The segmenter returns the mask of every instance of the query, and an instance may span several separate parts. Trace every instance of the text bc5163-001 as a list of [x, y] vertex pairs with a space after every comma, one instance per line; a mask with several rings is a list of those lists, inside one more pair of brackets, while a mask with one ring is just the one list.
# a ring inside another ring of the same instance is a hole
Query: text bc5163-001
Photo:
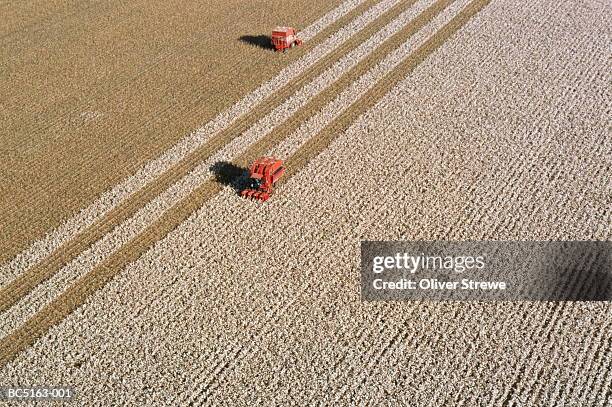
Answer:
[[0, 400], [64, 400], [73, 399], [75, 396], [75, 392], [73, 389], [65, 387], [2, 387], [0, 390]]

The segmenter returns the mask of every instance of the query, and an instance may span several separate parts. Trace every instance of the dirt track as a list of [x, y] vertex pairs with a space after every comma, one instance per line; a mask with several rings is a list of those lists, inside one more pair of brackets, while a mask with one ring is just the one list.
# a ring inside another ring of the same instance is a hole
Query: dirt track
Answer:
[[[362, 239], [610, 239], [610, 185], [608, 179], [612, 145], [604, 136], [610, 107], [605, 38], [609, 31], [606, 5], [593, 2], [578, 8], [574, 2], [540, 3], [525, 8], [495, 0], [456, 33], [438, 31], [439, 39], [415, 54], [325, 130], [321, 131], [288, 161], [292, 172], [273, 200], [263, 206], [237, 199], [232, 188], [210, 182], [143, 238], [132, 243], [84, 279], [57, 302], [59, 313], [37, 314], [29, 329], [53, 328], [0, 373], [0, 381], [80, 383], [79, 391], [96, 393], [96, 401], [166, 400], [245, 404], [257, 390], [266, 404], [289, 400], [353, 403], [388, 399], [419, 404], [448, 404], [605, 405], [610, 401], [611, 314], [610, 304], [363, 304], [358, 299], [358, 241]], [[312, 107], [313, 114], [321, 110], [366, 70], [357, 69]], [[114, 375], [104, 382], [94, 380], [111, 365]], [[285, 137], [297, 130], [297, 123], [286, 127]], [[95, 292], [108, 277], [115, 277], [107, 286]], [[303, 124], [314, 115], [297, 115]], [[185, 360], [193, 360], [192, 369], [184, 369]], [[175, 395], [169, 390], [178, 387], [186, 391]], [[144, 365], [157, 367], [151, 375]]]

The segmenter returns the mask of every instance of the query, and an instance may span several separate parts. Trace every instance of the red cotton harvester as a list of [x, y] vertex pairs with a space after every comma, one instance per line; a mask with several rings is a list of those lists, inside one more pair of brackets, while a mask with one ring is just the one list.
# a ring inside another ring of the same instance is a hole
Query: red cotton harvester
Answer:
[[273, 187], [277, 180], [285, 173], [285, 168], [283, 165], [283, 161], [272, 157], [261, 157], [253, 162], [253, 163], [249, 169], [249, 177], [250, 182], [249, 187], [241, 192], [242, 197], [255, 199], [264, 202], [269, 199], [273, 192]]
[[296, 46], [302, 45], [303, 41], [297, 37], [298, 30], [291, 27], [276, 27], [272, 32], [272, 43], [274, 47], [276, 52], [286, 52], [287, 49]]

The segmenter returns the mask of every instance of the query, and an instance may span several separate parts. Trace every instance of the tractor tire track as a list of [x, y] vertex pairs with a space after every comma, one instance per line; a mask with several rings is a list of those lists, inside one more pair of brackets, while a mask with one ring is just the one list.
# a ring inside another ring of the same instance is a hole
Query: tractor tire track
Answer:
[[[156, 223], [104, 261], [47, 305], [15, 331], [0, 341], [0, 366], [4, 366], [20, 352], [29, 346], [83, 303], [92, 294], [101, 288], [128, 264], [139, 258], [151, 245], [164, 237], [213, 195], [222, 189], [221, 185], [214, 183], [203, 183], [188, 199], [184, 199], [169, 211], [165, 212]], [[379, 83], [368, 91], [351, 109], [344, 112], [336, 121], [319, 133], [316, 139], [311, 139], [304, 144], [296, 154], [289, 159], [288, 168], [288, 178], [294, 174], [322, 151], [361, 114], [371, 107], [402, 79], [469, 21], [479, 11], [488, 4], [489, 0], [476, 0], [471, 3], [408, 57]]]
[[[159, 157], [149, 162], [141, 169], [108, 191], [82, 211], [49, 233], [43, 238], [35, 242], [5, 265], [0, 268], [0, 282], [8, 282], [26, 271], [51, 254], [63, 244], [77, 236], [126, 199], [154, 180], [165, 171], [177, 164], [190, 153], [202, 145], [211, 134], [222, 130], [238, 118], [255, 108], [257, 104], [277, 91], [312, 66], [321, 58], [332, 51], [354, 34], [385, 12], [384, 7], [391, 3], [383, 1], [354, 19], [347, 25], [317, 46], [297, 61], [284, 69], [275, 77], [263, 84], [229, 108], [221, 113], [201, 128], [183, 139]], [[330, 13], [339, 20], [361, 4], [364, 0], [351, 0], [345, 2]], [[322, 32], [327, 32], [324, 25], [331, 22], [325, 16], [313, 24]], [[313, 28], [304, 28], [308, 36], [313, 37], [318, 33]], [[369, 4], [375, 0], [368, 0], [365, 4]]]

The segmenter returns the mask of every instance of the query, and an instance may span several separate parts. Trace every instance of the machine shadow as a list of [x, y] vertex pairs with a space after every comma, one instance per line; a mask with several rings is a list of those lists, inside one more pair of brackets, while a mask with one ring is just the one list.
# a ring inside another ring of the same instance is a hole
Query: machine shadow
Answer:
[[224, 161], [218, 161], [209, 168], [214, 175], [215, 181], [226, 186], [231, 186], [238, 194], [248, 185], [248, 169], [237, 166], [232, 163]]
[[244, 35], [239, 38], [240, 41], [250, 45], [254, 46], [268, 50], [274, 50], [270, 35]]

